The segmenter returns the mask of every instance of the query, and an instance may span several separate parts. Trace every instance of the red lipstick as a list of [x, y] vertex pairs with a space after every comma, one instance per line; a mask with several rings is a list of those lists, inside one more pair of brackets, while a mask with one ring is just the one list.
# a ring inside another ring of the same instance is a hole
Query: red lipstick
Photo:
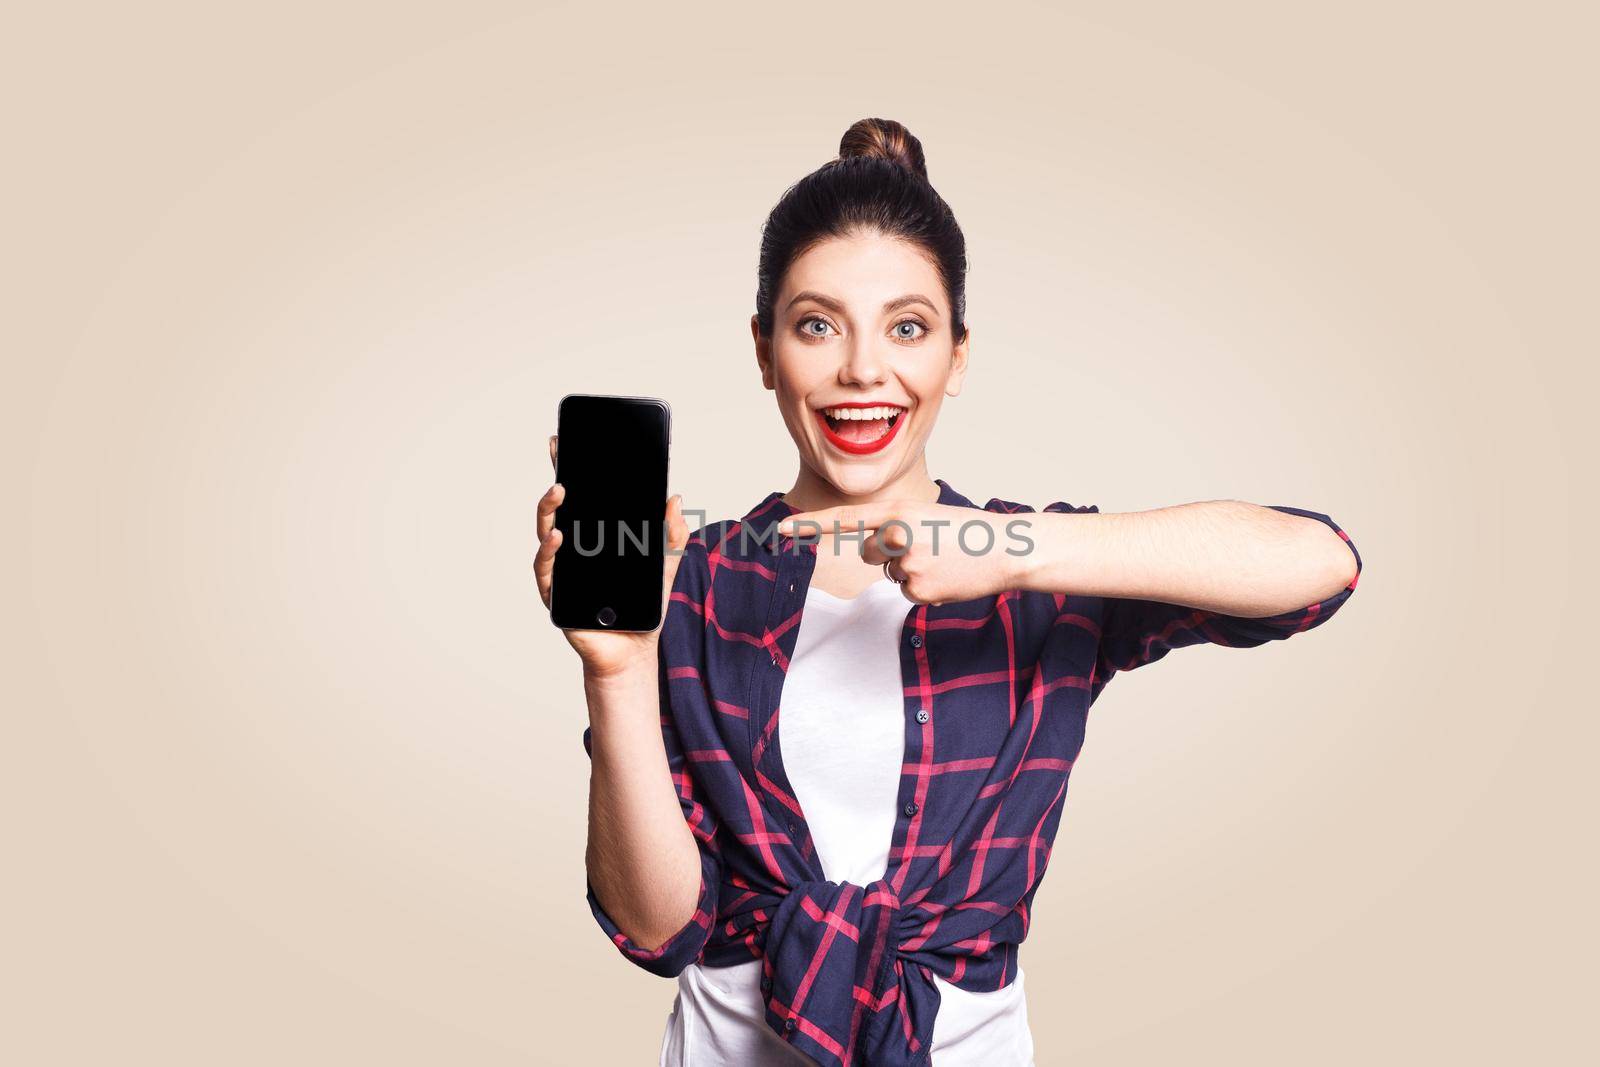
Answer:
[[906, 420], [908, 409], [900, 405], [862, 402], [825, 405], [830, 409], [849, 408], [894, 407], [900, 410], [891, 420], [886, 433], [870, 441], [856, 441], [845, 438], [833, 429], [823, 409], [815, 409], [815, 415], [824, 435], [830, 444], [844, 452], [854, 455], [865, 455], [875, 453], [885, 448], [896, 436], [900, 427]]

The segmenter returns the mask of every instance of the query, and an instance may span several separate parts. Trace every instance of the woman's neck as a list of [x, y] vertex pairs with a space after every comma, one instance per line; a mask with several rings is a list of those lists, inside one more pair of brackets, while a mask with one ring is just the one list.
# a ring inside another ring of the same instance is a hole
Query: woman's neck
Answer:
[[914, 468], [872, 493], [856, 495], [846, 494], [809, 467], [802, 463], [794, 485], [782, 498], [799, 511], [809, 511], [849, 504], [856, 505], [884, 500], [917, 500], [934, 503], [939, 498], [940, 489], [927, 472], [925, 457], [921, 457]]

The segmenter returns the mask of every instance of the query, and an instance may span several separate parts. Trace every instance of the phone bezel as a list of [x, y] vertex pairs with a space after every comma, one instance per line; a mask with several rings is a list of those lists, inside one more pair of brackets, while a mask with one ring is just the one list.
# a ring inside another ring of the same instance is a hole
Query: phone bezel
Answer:
[[[561, 482], [561, 469], [560, 430], [568, 399], [592, 399], [613, 400], [657, 406], [662, 410], [666, 435], [666, 486], [668, 491], [662, 502], [663, 509], [670, 496], [671, 468], [672, 409], [669, 402], [660, 397], [591, 393], [566, 393], [559, 399], [557, 415], [557, 452], [555, 466], [555, 482]], [[583, 630], [606, 633], [653, 633], [661, 627], [665, 618], [664, 604], [658, 601], [654, 624], [645, 630], [614, 626], [563, 626], [556, 621], [556, 588], [552, 572], [551, 597], [549, 616], [553, 625], [562, 630]], [[666, 551], [663, 545], [661, 576], [665, 575]]]

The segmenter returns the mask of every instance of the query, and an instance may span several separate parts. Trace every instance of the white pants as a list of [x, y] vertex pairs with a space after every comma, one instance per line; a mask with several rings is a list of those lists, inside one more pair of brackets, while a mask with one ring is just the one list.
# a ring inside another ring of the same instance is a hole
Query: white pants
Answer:
[[[755, 960], [732, 967], [714, 968], [691, 965], [679, 976], [679, 988], [662, 1040], [659, 1067], [814, 1067], [813, 1061], [790, 1046], [766, 1024], [760, 987], [761, 963]], [[987, 1027], [974, 1022], [975, 1012], [941, 1010], [935, 1021], [930, 1060], [933, 1067], [1034, 1067], [1034, 1046], [1025, 1018], [1024, 973], [1019, 969], [1012, 984], [1001, 990], [975, 994], [960, 989], [954, 996], [966, 1005], [988, 1000], [1006, 1020]], [[942, 996], [952, 988], [939, 982]]]

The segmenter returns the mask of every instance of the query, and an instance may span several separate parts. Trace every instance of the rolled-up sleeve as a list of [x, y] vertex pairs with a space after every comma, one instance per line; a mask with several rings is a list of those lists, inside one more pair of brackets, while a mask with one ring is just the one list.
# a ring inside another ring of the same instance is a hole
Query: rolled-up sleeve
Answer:
[[[1362, 567], [1361, 555], [1345, 530], [1326, 514], [1287, 505], [1269, 505], [1273, 510], [1318, 520], [1334, 531], [1348, 547], [1354, 559], [1356, 571], [1350, 582], [1327, 598], [1305, 606], [1269, 616], [1252, 618], [1225, 614], [1153, 600], [1136, 598], [1106, 598], [1094, 685], [1096, 693], [1115, 672], [1131, 670], [1156, 661], [1175, 648], [1204, 643], [1233, 647], [1254, 647], [1270, 641], [1282, 640], [1324, 624], [1355, 593]], [[1079, 512], [1098, 509], [1052, 504], [1046, 510]]]
[[[715, 818], [698, 796], [690, 761], [675, 722], [673, 678], [698, 677], [703, 651], [703, 629], [696, 605], [703, 605], [706, 580], [703, 549], [692, 541], [678, 570], [658, 646], [660, 681], [661, 730], [669, 769], [685, 819], [696, 841], [701, 865], [699, 890], [694, 913], [688, 921], [661, 945], [653, 949], [643, 948], [622, 932], [596, 896], [592, 883], [586, 884], [587, 900], [597, 923], [623, 956], [647, 971], [666, 977], [676, 976], [700, 957], [709, 939], [716, 917], [721, 871], [716, 846]], [[592, 757], [592, 726], [583, 730], [584, 751]]]

